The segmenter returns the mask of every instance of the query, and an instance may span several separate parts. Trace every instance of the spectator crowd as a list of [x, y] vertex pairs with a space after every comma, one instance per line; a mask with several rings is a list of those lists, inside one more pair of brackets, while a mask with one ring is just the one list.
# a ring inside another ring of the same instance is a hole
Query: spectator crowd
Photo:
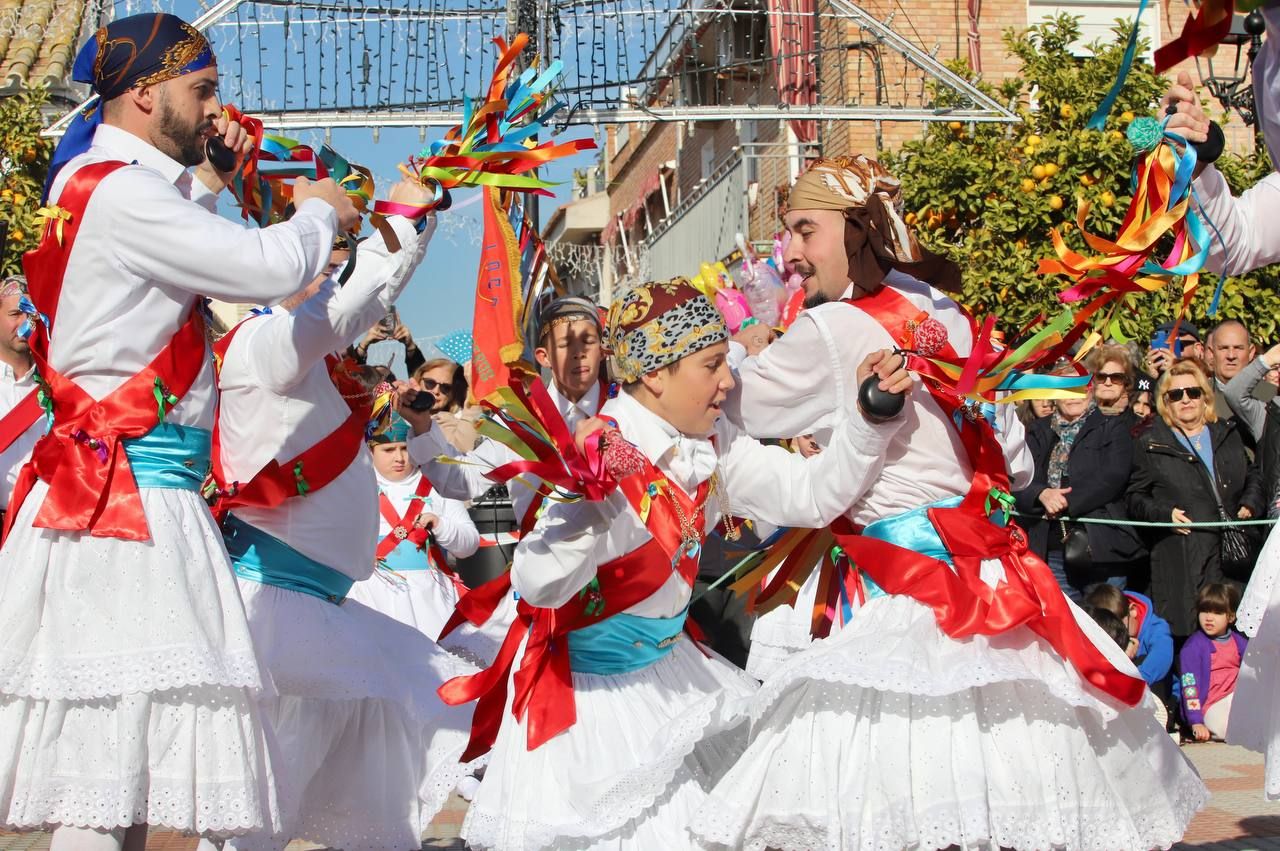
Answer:
[[1089, 611], [1127, 652], [1170, 713], [1169, 730], [1197, 740], [1225, 737], [1226, 717], [1246, 639], [1234, 629], [1235, 611], [1269, 526], [1231, 522], [1277, 517], [1277, 452], [1280, 448], [1280, 403], [1275, 403], [1280, 345], [1259, 353], [1246, 325], [1227, 319], [1204, 334], [1190, 322], [1160, 325], [1149, 345], [1099, 345], [1084, 360], [1092, 378], [1088, 398], [1019, 403], [1036, 469], [1032, 485], [1014, 495], [1018, 520], [1027, 530], [1031, 547], [1046, 560], [1066, 594]]

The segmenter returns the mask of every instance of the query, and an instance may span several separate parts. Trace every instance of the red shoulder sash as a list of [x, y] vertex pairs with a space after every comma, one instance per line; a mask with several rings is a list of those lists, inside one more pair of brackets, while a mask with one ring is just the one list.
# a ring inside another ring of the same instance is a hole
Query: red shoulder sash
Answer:
[[[32, 302], [48, 317], [49, 326], [38, 316], [32, 318], [31, 350], [54, 420], [54, 427], [36, 444], [30, 463], [21, 471], [6, 519], [6, 533], [38, 476], [50, 486], [34, 522], [36, 527], [89, 533], [94, 536], [144, 541], [150, 537], [138, 489], [120, 441], [145, 435], [163, 420], [167, 409], [182, 400], [207, 362], [203, 320], [196, 308], [149, 365], [100, 400], [95, 400], [71, 380], [57, 372], [48, 361], [50, 325], [55, 324], [67, 265], [90, 198], [99, 183], [126, 163], [113, 161], [86, 165], [71, 176], [57, 202], [59, 216], [47, 222], [39, 246], [23, 258]], [[76, 297], [92, 297], [92, 293], [76, 293]]]

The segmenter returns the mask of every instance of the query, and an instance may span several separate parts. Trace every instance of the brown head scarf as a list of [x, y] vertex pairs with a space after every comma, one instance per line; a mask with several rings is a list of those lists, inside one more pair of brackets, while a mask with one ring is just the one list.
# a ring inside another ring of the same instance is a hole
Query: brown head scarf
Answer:
[[901, 183], [878, 162], [864, 156], [817, 159], [797, 180], [788, 198], [787, 210], [823, 209], [841, 211], [846, 221], [845, 240], [850, 278], [865, 290], [876, 290], [891, 269], [896, 269], [948, 292], [959, 292], [961, 288], [960, 271], [955, 263], [920, 247], [909, 227], [902, 218]]

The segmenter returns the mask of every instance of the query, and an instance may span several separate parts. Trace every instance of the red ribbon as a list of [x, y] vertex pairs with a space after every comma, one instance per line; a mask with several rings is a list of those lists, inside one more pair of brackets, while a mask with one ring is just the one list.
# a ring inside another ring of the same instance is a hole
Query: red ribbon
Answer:
[[[141, 497], [120, 440], [142, 437], [160, 422], [155, 395], [158, 379], [166, 394], [182, 399], [204, 366], [206, 354], [203, 322], [194, 307], [186, 321], [150, 364], [98, 402], [48, 364], [49, 327], [33, 318], [30, 351], [55, 407], [56, 425], [36, 443], [31, 459], [18, 476], [6, 521], [6, 534], [37, 477], [46, 481], [50, 487], [34, 522], [35, 527], [78, 532], [87, 531], [93, 536], [145, 541], [150, 539]], [[54, 323], [68, 261], [89, 199], [101, 180], [126, 164], [112, 160], [83, 166], [69, 179], [57, 203], [68, 214], [60, 238], [50, 219], [38, 247], [23, 258], [32, 300]]]
[[[454, 706], [477, 699], [470, 742], [461, 760], [468, 761], [490, 750], [500, 728], [508, 684], [520, 643], [528, 636], [520, 668], [512, 679], [515, 689], [511, 710], [517, 719], [526, 719], [528, 747], [531, 751], [574, 724], [576, 716], [567, 639], [568, 633], [600, 622], [650, 597], [670, 578], [673, 567], [691, 587], [697, 574], [698, 558], [684, 550], [683, 534], [671, 500], [675, 500], [700, 533], [704, 525], [703, 507], [710, 483], [704, 482], [693, 499], [668, 481], [664, 491], [669, 498], [651, 497], [646, 525], [652, 537], [644, 546], [597, 568], [596, 576], [606, 609], [588, 614], [588, 602], [578, 598], [557, 609], [536, 609], [521, 600], [517, 606], [517, 616], [492, 666], [476, 674], [452, 679], [438, 689], [443, 701]], [[493, 611], [511, 585], [506, 574], [464, 596], [442, 636], [451, 630], [460, 615], [469, 618]], [[644, 472], [625, 478], [619, 485], [636, 513], [650, 483], [664, 477], [650, 463]]]
[[[349, 374], [352, 363], [329, 354], [326, 359], [331, 379], [350, 408], [349, 416], [332, 431], [299, 455], [283, 463], [272, 459], [246, 483], [229, 482], [222, 463], [221, 450], [220, 415], [215, 418], [212, 454], [212, 473], [219, 490], [216, 512], [219, 516], [239, 506], [274, 508], [290, 498], [314, 492], [328, 485], [346, 470], [355, 459], [365, 439], [365, 430], [372, 415], [373, 395]], [[215, 362], [220, 373], [222, 363], [238, 330], [258, 317], [251, 316], [239, 323], [214, 345]]]
[[[981, 416], [971, 421], [961, 417], [960, 437], [975, 472], [970, 491], [957, 508], [930, 508], [929, 517], [955, 562], [954, 572], [946, 563], [893, 544], [860, 536], [846, 518], [840, 518], [831, 528], [850, 559], [888, 593], [911, 597], [932, 609], [939, 627], [952, 638], [1000, 634], [1023, 624], [1043, 638], [1092, 685], [1132, 706], [1140, 700], [1146, 683], [1116, 669], [1084, 633], [1047, 565], [1027, 549], [1025, 533], [1018, 526], [997, 527], [987, 516], [986, 503], [993, 490], [1009, 490], [1008, 473], [1000, 445], [990, 424]], [[878, 321], [894, 339], [899, 339], [905, 315], [916, 308], [904, 296], [887, 286], [874, 294], [849, 303]], [[961, 411], [961, 401], [930, 380], [923, 383], [949, 420]], [[983, 559], [998, 559], [1004, 567], [1006, 578], [993, 589], [980, 579], [980, 566]]]

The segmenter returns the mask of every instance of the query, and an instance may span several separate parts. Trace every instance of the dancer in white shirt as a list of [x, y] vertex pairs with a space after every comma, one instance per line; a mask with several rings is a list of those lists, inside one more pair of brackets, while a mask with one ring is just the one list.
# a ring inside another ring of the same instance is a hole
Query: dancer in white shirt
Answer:
[[460, 581], [445, 557], [467, 558], [478, 549], [479, 535], [462, 501], [442, 497], [409, 456], [407, 445], [409, 425], [393, 411], [390, 424], [370, 441], [374, 468], [377, 475], [379, 523], [376, 539], [378, 570], [353, 586], [349, 597], [416, 629], [435, 642], [454, 610], [459, 594]]
[[26, 335], [30, 320], [26, 281], [23, 276], [12, 276], [0, 282], [0, 517], [4, 514], [20, 468], [26, 463], [36, 442], [45, 432], [47, 421], [38, 399], [34, 365]]
[[[1195, 771], [1138, 700], [1151, 700], [1134, 667], [1109, 637], [1063, 596], [1045, 564], [1026, 552], [1025, 534], [1000, 516], [1000, 494], [1026, 481], [1033, 470], [1014, 412], [996, 413], [1000, 442], [986, 416], [927, 383], [907, 401], [874, 476], [864, 478], [844, 514], [863, 529], [832, 527], [868, 587], [868, 600], [838, 634], [799, 653], [766, 682], [753, 700], [751, 745], [715, 787], [693, 822], [694, 834], [707, 844], [738, 849], [849, 849], [977, 847], [1153, 848], [1174, 844], [1208, 794]], [[759, 436], [795, 434], [817, 422], [835, 426], [862, 415], [851, 406], [860, 385], [849, 365], [886, 344], [913, 350], [928, 332], [940, 355], [959, 359], [973, 347], [969, 322], [956, 303], [904, 271], [958, 286], [956, 270], [921, 250], [900, 217], [900, 186], [877, 162], [861, 157], [818, 161], [795, 184], [783, 222], [792, 233], [788, 261], [804, 275], [808, 308], [782, 338], [742, 367], [740, 409], [745, 428]]]
[[[272, 834], [251, 834], [228, 843], [239, 849], [282, 849], [291, 838], [303, 838], [352, 851], [413, 847], [464, 771], [458, 761], [470, 717], [439, 702], [434, 689], [446, 679], [469, 669], [414, 630], [346, 597], [353, 585], [373, 572], [377, 485], [365, 438], [375, 390], [350, 378], [355, 364], [333, 356], [390, 307], [422, 259], [430, 232], [420, 237], [406, 218], [388, 218], [402, 250], [392, 254], [378, 233], [361, 244], [354, 274], [344, 287], [324, 276], [271, 312], [246, 319], [217, 344], [221, 395], [213, 468], [228, 513], [223, 528], [257, 650], [277, 691], [262, 704], [280, 748], [276, 763], [283, 827]], [[391, 201], [416, 205], [430, 199], [417, 184], [403, 181], [391, 191]]]
[[[602, 502], [553, 503], [519, 545], [511, 576], [520, 596], [519, 615], [494, 666], [478, 676], [446, 685], [441, 694], [451, 701], [479, 698], [472, 740], [473, 751], [484, 751], [496, 735], [489, 767], [461, 831], [470, 847], [490, 849], [676, 849], [696, 847], [683, 827], [717, 776], [739, 750], [745, 733], [742, 711], [755, 683], [721, 658], [682, 638], [702, 541], [719, 524], [731, 530], [738, 515], [784, 524], [817, 526], [832, 520], [849, 494], [864, 486], [890, 431], [849, 417], [837, 429], [824, 454], [807, 460], [777, 447], [763, 446], [720, 417], [720, 404], [733, 382], [726, 360], [727, 333], [717, 309], [685, 280], [644, 285], [627, 293], [611, 308], [609, 332], [615, 373], [628, 389], [606, 403], [600, 416], [617, 427], [584, 439], [606, 443], [619, 484]], [[867, 358], [860, 368], [867, 375], [875, 368], [892, 386], [911, 386], [899, 360], [884, 352]], [[506, 700], [508, 681], [521, 647], [524, 659], [511, 680], [512, 697]]]
[[299, 290], [326, 266], [335, 233], [355, 226], [359, 215], [334, 181], [298, 182], [292, 221], [253, 231], [214, 213], [215, 195], [232, 178], [205, 162], [206, 137], [218, 133], [239, 157], [248, 141], [242, 127], [228, 126], [216, 95], [217, 69], [205, 38], [173, 15], [147, 14], [114, 20], [92, 38], [75, 62], [75, 78], [92, 82], [103, 102], [73, 123], [57, 152], [48, 200], [54, 217], [25, 265], [33, 304], [31, 347], [55, 414], [52, 430], [37, 443], [10, 500], [9, 535], [0, 554], [0, 826], [10, 829], [55, 825], [53, 848], [81, 850], [141, 845], [148, 822], [196, 834], [223, 835], [273, 825], [273, 800], [256, 695], [263, 684], [244, 612], [221, 538], [200, 492], [208, 465], [216, 386], [199, 310], [206, 295], [234, 302], [275, 301]]

